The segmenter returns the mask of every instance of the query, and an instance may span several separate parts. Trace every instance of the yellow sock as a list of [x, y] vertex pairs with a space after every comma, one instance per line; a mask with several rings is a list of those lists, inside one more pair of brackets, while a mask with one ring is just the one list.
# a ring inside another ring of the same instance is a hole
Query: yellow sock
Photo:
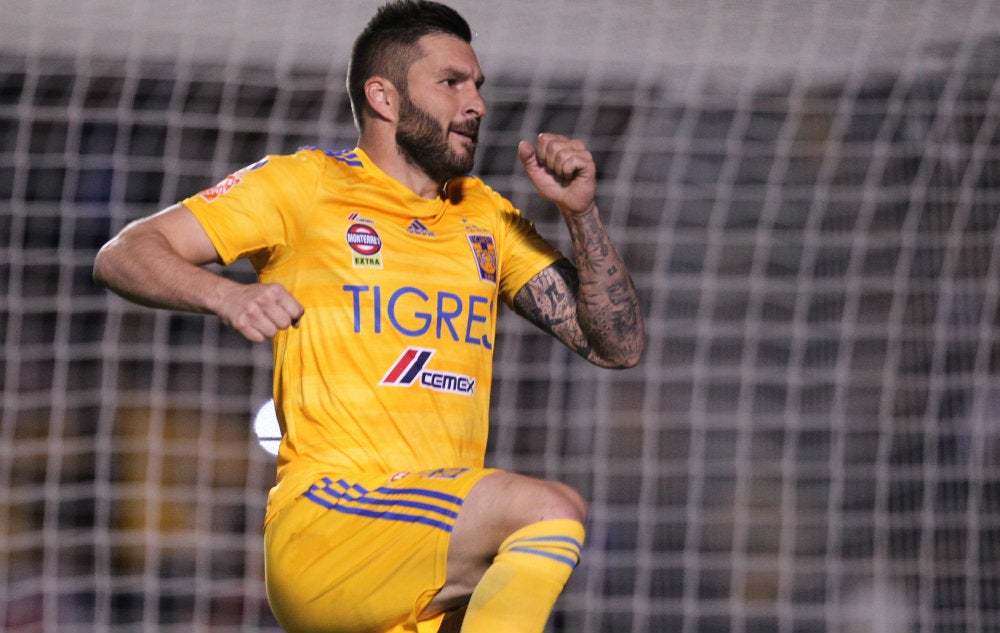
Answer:
[[543, 521], [529, 525], [512, 534], [501, 546], [498, 554], [472, 594], [460, 633], [542, 633], [550, 613], [574, 568], [578, 564], [584, 539], [584, 528], [579, 522], [567, 519]]

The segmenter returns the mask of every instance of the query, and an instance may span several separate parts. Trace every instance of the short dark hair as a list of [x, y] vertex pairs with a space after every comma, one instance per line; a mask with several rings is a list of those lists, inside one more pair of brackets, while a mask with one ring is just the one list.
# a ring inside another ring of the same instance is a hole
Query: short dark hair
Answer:
[[371, 76], [385, 76], [400, 90], [405, 92], [407, 74], [410, 64], [414, 61], [419, 39], [426, 35], [439, 33], [455, 36], [467, 42], [472, 41], [472, 32], [466, 20], [455, 10], [445, 5], [427, 0], [393, 0], [380, 7], [354, 42], [347, 75], [347, 88], [355, 121], [359, 129], [363, 128], [362, 114], [366, 104], [364, 85]]

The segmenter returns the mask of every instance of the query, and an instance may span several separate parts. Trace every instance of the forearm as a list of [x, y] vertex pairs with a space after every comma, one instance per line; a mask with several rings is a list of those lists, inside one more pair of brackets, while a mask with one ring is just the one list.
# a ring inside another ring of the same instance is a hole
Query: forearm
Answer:
[[621, 258], [612, 245], [594, 203], [596, 187], [596, 168], [592, 156], [581, 141], [550, 134], [541, 134], [536, 148], [526, 141], [519, 144], [518, 154], [528, 176], [542, 197], [557, 205], [568, 227], [572, 240], [575, 268], [564, 260], [546, 268], [524, 286], [514, 298], [515, 310], [554, 335], [589, 361], [602, 367], [632, 367], [640, 361], [644, 345], [643, 321], [634, 285]]
[[226, 324], [237, 330], [250, 341], [260, 342], [291, 326], [297, 326], [305, 308], [280, 284], [238, 283], [203, 267], [220, 259], [213, 243], [191, 211], [179, 204], [169, 209], [128, 226], [101, 249], [95, 261], [93, 275], [96, 282], [109, 288], [129, 300], [146, 306], [217, 315]]
[[576, 320], [591, 352], [592, 362], [608, 366], [629, 367], [636, 365], [641, 357], [645, 340], [643, 320], [634, 284], [622, 259], [614, 247], [598, 213], [596, 206], [592, 205], [589, 210], [581, 213], [562, 211], [571, 237], [573, 252], [578, 278], [576, 297]]

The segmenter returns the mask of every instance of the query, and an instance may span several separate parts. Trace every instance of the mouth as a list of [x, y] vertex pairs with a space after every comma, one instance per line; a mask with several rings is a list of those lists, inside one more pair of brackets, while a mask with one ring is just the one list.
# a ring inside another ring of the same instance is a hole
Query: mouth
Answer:
[[475, 125], [457, 126], [450, 128], [450, 132], [465, 139], [473, 145], [478, 144], [478, 124]]

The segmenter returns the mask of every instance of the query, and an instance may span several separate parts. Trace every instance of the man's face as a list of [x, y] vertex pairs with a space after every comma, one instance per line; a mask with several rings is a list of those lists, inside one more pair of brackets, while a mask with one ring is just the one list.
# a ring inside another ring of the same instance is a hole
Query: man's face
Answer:
[[407, 160], [421, 169], [434, 180], [442, 183], [452, 178], [466, 175], [473, 167], [479, 127], [486, 108], [479, 92], [483, 77], [472, 48], [461, 39], [445, 35], [430, 35], [422, 38], [419, 43], [424, 55], [411, 64], [408, 74], [407, 89], [401, 92], [396, 139], [397, 144]]

